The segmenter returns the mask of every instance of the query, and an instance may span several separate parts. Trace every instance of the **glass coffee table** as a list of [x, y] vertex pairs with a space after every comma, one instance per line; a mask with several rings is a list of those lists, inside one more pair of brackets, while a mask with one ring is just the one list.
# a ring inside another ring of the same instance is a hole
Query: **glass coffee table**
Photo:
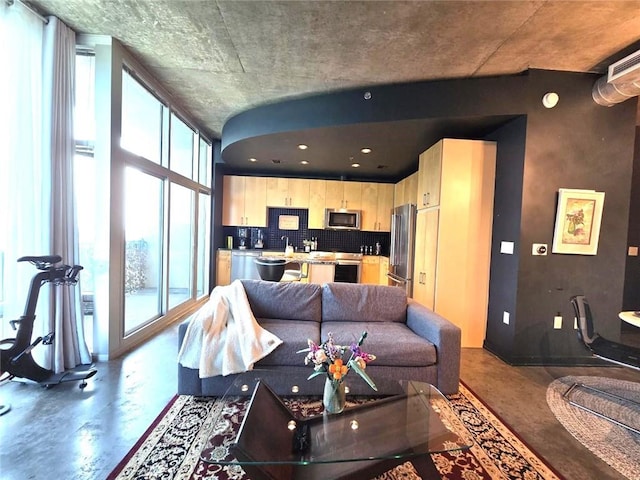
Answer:
[[[381, 394], [374, 393], [357, 375], [350, 379], [355, 390], [366, 395], [367, 401], [363, 396], [348, 394], [349, 406], [340, 414], [320, 414], [304, 417], [287, 407], [286, 400], [297, 395], [302, 402], [321, 404], [324, 376], [307, 380], [308, 371], [287, 375], [270, 371], [255, 370], [238, 376], [222, 398], [223, 402], [237, 402], [238, 398], [251, 396], [234, 443], [229, 447], [229, 454], [220, 458], [220, 449], [211, 442], [201, 453], [201, 461], [220, 465], [241, 466], [252, 480], [321, 479], [369, 479], [407, 461], [424, 463], [427, 469], [435, 470], [428, 454], [465, 450], [471, 447], [472, 441], [470, 435], [453, 411], [448, 401], [434, 386], [422, 382], [375, 379]], [[221, 413], [216, 422], [226, 422]]]

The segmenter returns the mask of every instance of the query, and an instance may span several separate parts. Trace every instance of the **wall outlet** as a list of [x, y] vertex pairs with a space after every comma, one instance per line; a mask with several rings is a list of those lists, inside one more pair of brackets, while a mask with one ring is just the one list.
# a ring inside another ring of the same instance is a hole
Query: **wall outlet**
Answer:
[[561, 329], [562, 327], [562, 316], [554, 316], [554, 329]]
[[503, 313], [503, 323], [507, 325], [509, 325], [509, 319], [510, 315], [509, 312], [505, 311]]
[[533, 243], [532, 246], [532, 255], [537, 256], [546, 256], [548, 252], [548, 246], [547, 244], [537, 243]]

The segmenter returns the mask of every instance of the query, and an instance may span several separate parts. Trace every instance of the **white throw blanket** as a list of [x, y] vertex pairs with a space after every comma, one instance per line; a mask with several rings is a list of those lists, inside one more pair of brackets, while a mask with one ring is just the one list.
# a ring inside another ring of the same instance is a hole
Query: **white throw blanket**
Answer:
[[242, 283], [237, 279], [231, 285], [215, 287], [207, 303], [194, 314], [187, 328], [178, 356], [179, 363], [188, 368], [199, 369], [199, 377], [204, 378], [219, 375], [226, 375], [248, 371], [253, 368], [254, 363], [268, 355], [283, 342], [275, 335], [261, 327], [257, 322], [252, 312]]

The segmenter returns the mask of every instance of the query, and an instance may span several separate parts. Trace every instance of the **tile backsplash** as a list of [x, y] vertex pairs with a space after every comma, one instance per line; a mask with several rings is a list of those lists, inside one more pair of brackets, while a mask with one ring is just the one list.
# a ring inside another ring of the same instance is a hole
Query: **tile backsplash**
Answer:
[[[232, 236], [234, 239], [234, 249], [240, 245], [239, 229], [245, 229], [248, 235], [247, 248], [253, 248], [258, 238], [260, 230], [263, 236], [264, 249], [275, 250], [285, 250], [285, 240], [281, 238], [287, 235], [290, 244], [296, 247], [297, 251], [304, 251], [303, 240], [317, 238], [318, 250], [360, 253], [360, 246], [373, 246], [375, 252], [376, 241], [381, 243], [383, 256], [389, 254], [390, 233], [384, 232], [350, 231], [318, 230], [308, 228], [308, 209], [268, 208], [268, 223], [266, 228], [246, 227], [223, 227], [223, 237]], [[280, 215], [299, 216], [299, 230], [282, 230], [278, 228]]]

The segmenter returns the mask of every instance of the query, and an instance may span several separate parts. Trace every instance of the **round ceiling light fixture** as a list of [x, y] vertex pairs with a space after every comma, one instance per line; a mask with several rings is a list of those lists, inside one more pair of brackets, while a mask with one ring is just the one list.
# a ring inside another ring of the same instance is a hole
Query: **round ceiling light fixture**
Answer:
[[296, 147], [301, 150], [304, 150], [308, 149], [308, 145], [304, 144], [300, 144]]
[[543, 96], [542, 101], [543, 106], [548, 109], [553, 108], [556, 106], [559, 100], [559, 95], [555, 92], [548, 92]]
[[352, 162], [351, 167], [356, 168], [360, 167], [360, 164], [358, 163], [353, 163]]
[[361, 153], [366, 154], [367, 154], [371, 153], [372, 149], [367, 147], [365, 147], [361, 149]]
[[252, 158], [247, 159], [251, 162], [257, 162], [257, 159], [252, 157]]
[[307, 160], [303, 160], [299, 162], [301, 163], [299, 164], [306, 165], [309, 163]]

